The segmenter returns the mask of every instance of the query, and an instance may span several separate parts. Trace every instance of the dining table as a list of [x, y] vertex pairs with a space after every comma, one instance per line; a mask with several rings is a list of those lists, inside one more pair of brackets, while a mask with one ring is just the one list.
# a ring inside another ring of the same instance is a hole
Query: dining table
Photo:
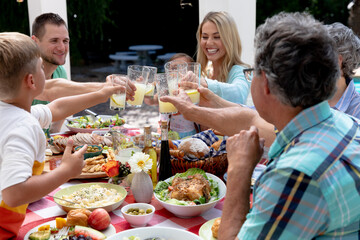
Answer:
[[150, 57], [150, 51], [154, 51], [163, 49], [163, 46], [161, 45], [134, 45], [129, 47], [129, 50], [136, 51], [139, 57], [139, 64], [144, 66], [147, 65], [152, 65], [152, 61]]
[[[28, 207], [24, 221], [20, 229], [17, 239], [24, 239], [25, 235], [31, 230], [45, 223], [55, 220], [56, 217], [66, 217], [66, 212], [59, 207], [51, 196], [61, 189], [77, 184], [93, 182], [95, 183], [100, 182], [108, 182], [108, 178], [96, 178], [94, 179], [74, 179], [67, 182], [57, 188], [47, 196], [46, 196], [35, 202], [31, 203]], [[196, 217], [188, 218], [180, 218], [165, 209], [153, 196], [151, 203], [155, 208], [155, 212], [153, 217], [150, 221], [147, 226], [149, 228], [156, 226], [157, 227], [171, 227], [189, 231], [193, 233], [198, 234], [201, 226], [208, 221], [221, 216], [224, 200], [224, 198], [216, 204], [215, 207]], [[110, 212], [111, 222], [117, 233], [125, 230], [132, 229], [129, 223], [126, 221], [121, 212], [121, 208], [125, 205], [136, 202], [130, 188], [127, 188], [128, 194], [122, 204], [116, 209]]]

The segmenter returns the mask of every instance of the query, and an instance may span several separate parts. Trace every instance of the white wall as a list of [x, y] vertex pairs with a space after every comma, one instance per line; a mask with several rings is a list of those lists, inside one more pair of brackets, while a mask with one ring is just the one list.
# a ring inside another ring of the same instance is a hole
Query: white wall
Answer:
[[[66, 0], [28, 0], [29, 24], [30, 22], [30, 34], [32, 34], [31, 31], [32, 24], [35, 18], [41, 14], [51, 12], [59, 14], [64, 20], [67, 25], [68, 21], [67, 14]], [[71, 79], [70, 64], [70, 57], [69, 59], [70, 52], [69, 52], [66, 59], [66, 62], [64, 66], [67, 72], [67, 75], [68, 79]]]
[[256, 26], [256, 0], [199, 0], [199, 17], [201, 22], [206, 14], [211, 11], [226, 11], [234, 18], [237, 25], [241, 40], [242, 44], [242, 55], [241, 59], [248, 64], [253, 65], [254, 61], [254, 38]]

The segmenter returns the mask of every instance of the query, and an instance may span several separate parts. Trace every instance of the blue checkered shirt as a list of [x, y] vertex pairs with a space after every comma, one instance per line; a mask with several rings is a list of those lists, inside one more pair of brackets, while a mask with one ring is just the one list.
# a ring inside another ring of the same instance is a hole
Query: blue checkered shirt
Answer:
[[249, 214], [238, 235], [239, 239], [356, 239], [360, 239], [360, 132], [357, 121], [344, 113], [331, 109], [326, 101], [306, 109], [296, 116], [277, 136], [269, 151], [270, 161], [267, 168], [255, 183], [253, 207]]

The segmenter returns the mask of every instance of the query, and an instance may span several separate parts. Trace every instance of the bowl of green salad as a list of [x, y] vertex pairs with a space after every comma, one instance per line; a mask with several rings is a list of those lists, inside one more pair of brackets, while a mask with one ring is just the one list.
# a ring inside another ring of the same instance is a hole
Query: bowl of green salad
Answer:
[[109, 115], [99, 115], [99, 118], [93, 118], [92, 116], [88, 115], [81, 116], [68, 118], [65, 120], [67, 120], [66, 127], [73, 132], [87, 133], [91, 133], [94, 131], [107, 131], [111, 128], [109, 127], [117, 126], [121, 126], [125, 124], [125, 120], [124, 118], [120, 118], [118, 114], [117, 114], [113, 116]]
[[196, 168], [191, 168], [185, 172], [177, 174], [163, 181], [159, 181], [154, 191], [155, 198], [157, 199], [164, 208], [178, 217], [187, 218], [198, 216], [211, 209], [220, 201], [225, 197], [226, 191], [226, 185], [221, 179], [214, 175], [206, 172], [204, 170]]

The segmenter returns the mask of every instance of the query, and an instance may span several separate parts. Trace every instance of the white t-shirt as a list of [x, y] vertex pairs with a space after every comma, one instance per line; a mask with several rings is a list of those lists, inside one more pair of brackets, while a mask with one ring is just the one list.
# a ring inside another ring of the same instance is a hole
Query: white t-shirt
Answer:
[[[0, 101], [0, 191], [14, 185], [25, 181], [32, 176], [33, 167], [35, 160], [41, 163], [45, 160], [46, 139], [42, 128], [48, 128], [52, 120], [52, 115], [50, 109], [45, 105], [36, 105], [31, 107], [31, 114], [23, 109], [17, 107]], [[2, 200], [1, 191], [0, 193], [0, 201]]]

